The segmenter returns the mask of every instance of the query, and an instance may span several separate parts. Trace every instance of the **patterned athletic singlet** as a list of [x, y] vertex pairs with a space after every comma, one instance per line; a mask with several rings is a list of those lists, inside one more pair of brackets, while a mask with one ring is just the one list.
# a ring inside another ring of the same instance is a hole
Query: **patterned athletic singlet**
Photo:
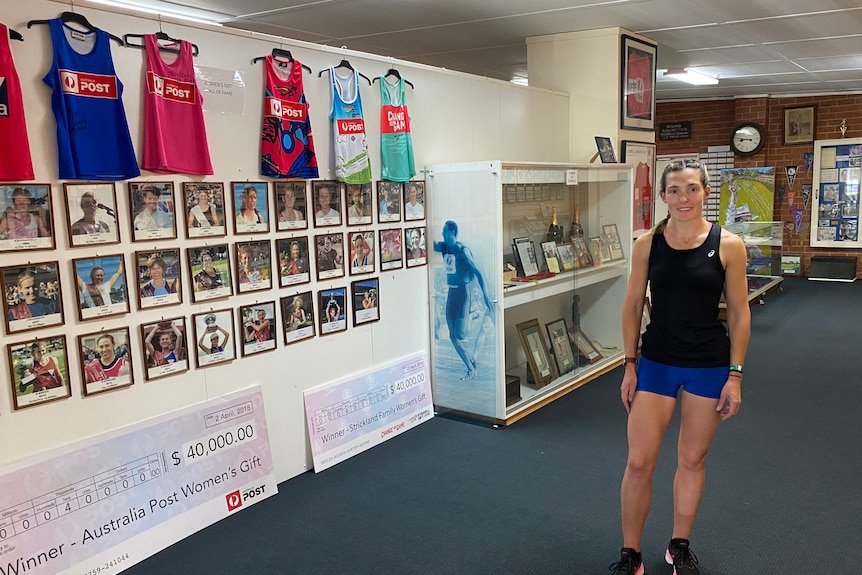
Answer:
[[72, 29], [57, 18], [49, 21], [53, 50], [53, 63], [43, 80], [52, 90], [52, 106], [56, 120], [60, 179], [124, 180], [139, 176], [140, 172], [135, 156], [122, 101], [123, 85], [117, 77], [111, 55], [110, 39], [107, 33], [101, 30], [82, 32]]
[[200, 92], [196, 84], [191, 44], [183, 39], [180, 43], [180, 50], [174, 62], [169, 64], [163, 59], [156, 36], [148, 33], [144, 38], [146, 57], [146, 85], [144, 93], [144, 147], [142, 168], [157, 173], [180, 173], [196, 175], [212, 175], [213, 171], [209, 153]]
[[308, 113], [309, 107], [304, 94], [301, 62], [294, 59], [292, 63], [276, 61], [270, 54], [264, 58], [265, 82], [264, 111], [261, 142], [261, 175], [276, 178], [300, 178], [311, 179], [319, 177], [317, 159], [315, 154], [310, 119]]
[[0, 74], [0, 181], [14, 181], [33, 180], [34, 176], [26, 127], [20, 83], [15, 67], [8, 39], [8, 28], [0, 23]]
[[372, 176], [359, 89], [358, 72], [353, 71], [347, 76], [339, 76], [333, 67], [329, 68], [332, 90], [332, 107], [330, 117], [332, 121], [336, 179], [351, 184], [371, 183]]
[[394, 84], [390, 84], [384, 76], [379, 76], [382, 108], [381, 109], [381, 179], [396, 182], [408, 182], [416, 173], [413, 152], [409, 113], [405, 104], [405, 82], [403, 78], [398, 78]]

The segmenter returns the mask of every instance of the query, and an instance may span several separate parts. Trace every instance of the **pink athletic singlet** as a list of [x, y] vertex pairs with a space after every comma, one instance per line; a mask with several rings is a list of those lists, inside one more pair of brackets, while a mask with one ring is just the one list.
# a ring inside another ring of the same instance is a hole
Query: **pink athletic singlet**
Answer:
[[171, 64], [166, 63], [159, 50], [158, 40], [154, 34], [147, 34], [145, 38], [146, 66], [146, 87], [144, 97], [144, 150], [141, 168], [156, 173], [182, 173], [196, 175], [213, 175], [202, 108], [202, 97], [195, 80], [191, 43], [182, 39], [180, 43], [180, 52], [175, 62]]
[[22, 95], [8, 39], [8, 31], [6, 25], [0, 24], [0, 181], [10, 181], [33, 180], [34, 176], [25, 121]]

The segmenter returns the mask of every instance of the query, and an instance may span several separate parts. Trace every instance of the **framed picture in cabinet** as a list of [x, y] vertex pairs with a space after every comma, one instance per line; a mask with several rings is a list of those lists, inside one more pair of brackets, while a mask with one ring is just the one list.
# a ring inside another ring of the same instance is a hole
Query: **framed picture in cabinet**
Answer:
[[551, 382], [556, 376], [556, 370], [551, 360], [537, 318], [515, 325], [525, 353], [527, 362], [535, 387], [541, 387]]
[[568, 337], [568, 333], [564, 317], [550, 323], [546, 324], [546, 328], [559, 375], [568, 373], [576, 368], [577, 364], [576, 357], [573, 351], [571, 343]]

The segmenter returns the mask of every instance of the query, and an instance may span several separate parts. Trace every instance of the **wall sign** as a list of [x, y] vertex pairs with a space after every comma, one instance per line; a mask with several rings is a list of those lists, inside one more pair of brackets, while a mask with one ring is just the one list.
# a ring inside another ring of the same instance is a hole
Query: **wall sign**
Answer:
[[681, 121], [683, 122], [664, 123], [660, 123], [659, 138], [661, 141], [682, 140], [691, 139], [691, 134], [692, 128], [691, 121]]

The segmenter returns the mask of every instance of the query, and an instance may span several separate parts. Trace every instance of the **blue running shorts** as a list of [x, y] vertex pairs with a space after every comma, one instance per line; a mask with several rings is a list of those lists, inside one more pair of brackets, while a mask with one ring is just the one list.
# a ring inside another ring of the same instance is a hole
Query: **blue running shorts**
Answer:
[[636, 390], [649, 392], [676, 398], [680, 387], [691, 394], [703, 397], [718, 399], [729, 374], [729, 367], [717, 367], [695, 368], [671, 366], [651, 361], [645, 358], [641, 357], [638, 364], [638, 381]]

